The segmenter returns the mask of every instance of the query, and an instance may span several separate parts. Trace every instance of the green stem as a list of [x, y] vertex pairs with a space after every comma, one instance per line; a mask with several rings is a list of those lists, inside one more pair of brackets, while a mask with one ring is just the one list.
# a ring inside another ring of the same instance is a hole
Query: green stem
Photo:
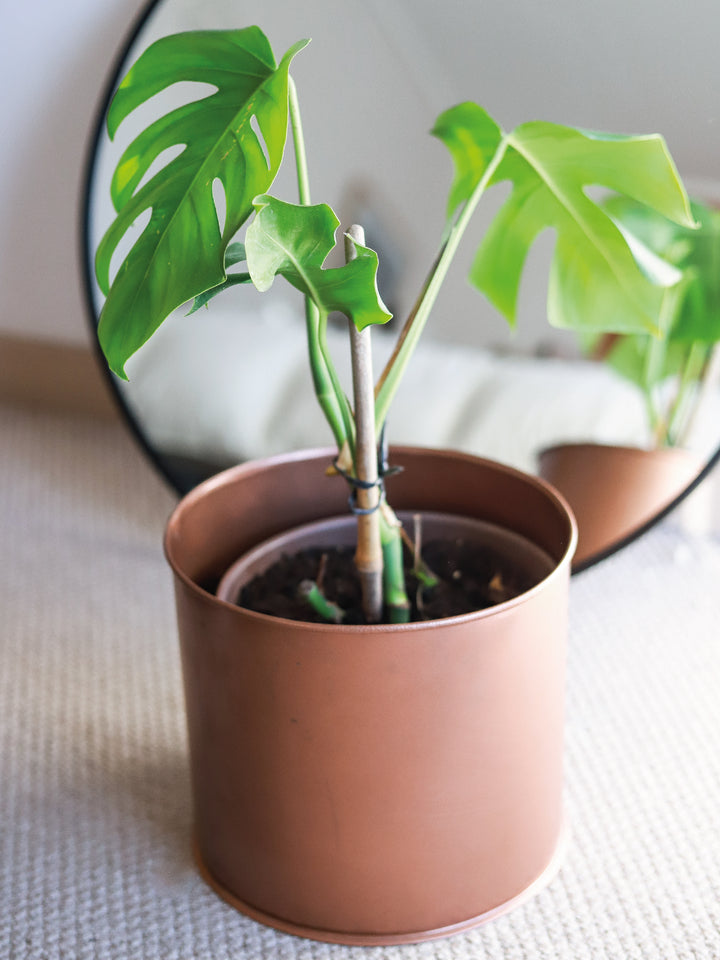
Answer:
[[336, 604], [326, 598], [315, 581], [305, 580], [299, 584], [297, 591], [298, 597], [305, 602], [320, 616], [328, 622], [341, 623], [345, 617], [345, 612]]
[[348, 439], [346, 424], [339, 407], [325, 361], [319, 338], [318, 319], [318, 312], [314, 303], [306, 297], [306, 321], [307, 339], [312, 379], [317, 400], [332, 431], [338, 450], [342, 449]]
[[681, 375], [677, 392], [667, 419], [667, 431], [664, 439], [667, 445], [672, 446], [677, 444], [681, 431], [680, 422], [685, 405], [688, 388], [699, 380], [708, 352], [708, 345], [704, 343], [692, 342]]
[[686, 284], [682, 281], [666, 289], [662, 298], [658, 319], [659, 335], [648, 337], [648, 346], [645, 356], [645, 365], [643, 373], [643, 390], [645, 394], [649, 424], [656, 446], [664, 446], [667, 442], [667, 436], [670, 424], [665, 412], [658, 410], [657, 398], [654, 394], [654, 388], [663, 378], [667, 363], [668, 341], [669, 332], [674, 326], [685, 294]]
[[647, 415], [651, 434], [655, 439], [657, 445], [661, 445], [667, 425], [657, 408], [656, 399], [654, 395], [654, 386], [658, 379], [657, 371], [664, 366], [667, 350], [667, 341], [665, 336], [657, 337], [650, 335], [648, 339], [648, 345], [645, 357], [642, 388], [645, 400]]
[[440, 580], [427, 565], [422, 558], [422, 515], [417, 513], [414, 517], [415, 526], [414, 538], [410, 538], [406, 531], [401, 527], [400, 532], [403, 542], [413, 557], [413, 565], [412, 572], [424, 588], [431, 588], [436, 587]]
[[504, 136], [487, 168], [448, 234], [429, 272], [419, 296], [409, 315], [398, 339], [395, 349], [378, 382], [376, 393], [376, 429], [379, 435], [405, 369], [420, 337], [461, 239], [479, 201], [505, 154], [508, 138]]
[[[343, 438], [348, 444], [354, 458], [355, 446], [355, 426], [352, 411], [346, 395], [341, 384], [327, 344], [327, 315], [326, 311], [319, 311], [318, 342], [325, 369], [328, 375], [335, 402], [339, 410], [343, 426]], [[343, 444], [338, 444], [340, 449]]]
[[691, 439], [695, 422], [708, 397], [713, 392], [717, 389], [717, 385], [720, 378], [720, 346], [716, 343], [706, 345], [706, 357], [699, 375], [697, 388], [689, 411], [684, 420], [681, 431], [675, 438], [677, 446], [686, 446]]
[[[305, 296], [305, 317], [310, 365], [316, 397], [330, 427], [339, 450], [350, 440], [345, 396], [339, 386], [329, 355], [324, 335], [321, 331], [319, 310], [310, 296]], [[307, 160], [297, 91], [293, 79], [289, 77], [288, 93], [289, 111], [294, 147], [299, 200], [302, 205], [310, 205], [311, 201]]]
[[297, 176], [299, 200], [302, 205], [311, 205], [308, 167], [297, 90], [293, 79], [289, 75], [288, 82], [289, 110], [293, 140]]
[[383, 554], [383, 590], [388, 619], [392, 623], [409, 623], [410, 613], [410, 603], [406, 590], [403, 563], [403, 546], [399, 524], [392, 510], [385, 503], [380, 511], [381, 539]]

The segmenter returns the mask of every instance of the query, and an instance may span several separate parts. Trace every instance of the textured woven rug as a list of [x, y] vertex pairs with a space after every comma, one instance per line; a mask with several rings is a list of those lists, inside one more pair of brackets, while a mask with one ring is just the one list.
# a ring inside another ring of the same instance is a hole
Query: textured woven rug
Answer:
[[181, 685], [170, 578], [160, 550], [163, 524], [175, 501], [119, 427], [0, 407], [0, 526], [3, 544], [0, 579], [0, 956], [14, 960], [230, 960], [264, 958], [308, 960], [452, 958], [661, 960], [720, 958], [720, 541], [683, 532], [671, 519], [618, 556], [572, 581], [566, 779], [572, 833], [568, 855], [559, 875], [546, 890], [511, 914], [476, 931], [429, 944], [389, 948], [353, 948], [313, 943], [271, 931], [238, 914], [216, 897], [197, 876], [188, 848], [191, 817]]

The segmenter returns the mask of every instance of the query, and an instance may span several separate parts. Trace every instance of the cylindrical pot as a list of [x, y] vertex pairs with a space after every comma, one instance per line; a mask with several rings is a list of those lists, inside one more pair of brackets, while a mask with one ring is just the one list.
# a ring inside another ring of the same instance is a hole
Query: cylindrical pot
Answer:
[[283, 530], [344, 512], [348, 492], [343, 479], [323, 476], [331, 455], [326, 451], [280, 457], [232, 469], [196, 488], [177, 507], [166, 529], [166, 553], [174, 573], [190, 740], [196, 855], [204, 876], [220, 894], [248, 915], [283, 930], [331, 942], [373, 944], [409, 942], [442, 936], [474, 926], [510, 908], [547, 881], [556, 867], [563, 831], [561, 798], [565, 644], [568, 574], [576, 537], [573, 519], [562, 499], [543, 482], [505, 467], [462, 454], [398, 448], [392, 458], [405, 471], [388, 482], [388, 495], [396, 509], [440, 511], [487, 521], [525, 537], [552, 558], [552, 570], [537, 586], [513, 600], [474, 614], [407, 625], [341, 626], [292, 622], [245, 610], [213, 596], [219, 578], [238, 556]]
[[594, 557], [602, 555], [639, 530], [674, 500], [698, 474], [700, 465], [697, 457], [688, 450], [677, 448], [646, 449], [595, 443], [571, 443], [554, 446], [541, 452], [538, 463], [540, 476], [555, 487], [567, 500], [576, 518], [578, 527], [578, 543], [573, 565], [579, 567]]

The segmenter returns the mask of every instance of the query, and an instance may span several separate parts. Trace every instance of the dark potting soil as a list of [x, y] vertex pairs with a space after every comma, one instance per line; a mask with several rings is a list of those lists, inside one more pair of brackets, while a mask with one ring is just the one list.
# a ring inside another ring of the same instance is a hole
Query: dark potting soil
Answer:
[[[412, 604], [411, 621], [439, 619], [473, 612], [512, 598], [534, 586], [538, 578], [512, 563], [494, 549], [463, 540], [435, 540], [423, 545], [422, 559], [439, 580], [435, 587], [422, 587], [410, 568], [406, 568], [407, 589]], [[360, 587], [353, 564], [354, 547], [334, 550], [309, 549], [293, 556], [284, 556], [263, 574], [255, 578], [242, 590], [238, 605], [255, 611], [294, 620], [310, 622], [325, 622], [306, 602], [297, 596], [298, 585], [305, 580], [319, 581], [325, 597], [345, 610], [344, 624], [363, 624], [365, 620], [362, 612]]]

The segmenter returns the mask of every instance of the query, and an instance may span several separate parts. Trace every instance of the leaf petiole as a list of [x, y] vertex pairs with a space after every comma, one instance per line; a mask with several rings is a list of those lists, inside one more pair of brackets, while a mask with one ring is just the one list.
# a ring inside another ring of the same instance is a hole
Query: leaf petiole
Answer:
[[298, 598], [305, 602], [321, 617], [328, 622], [341, 623], [345, 617], [345, 612], [338, 605], [327, 599], [320, 589], [315, 581], [309, 580], [304, 580], [298, 585], [297, 592]]
[[[304, 297], [306, 326], [311, 373], [316, 397], [330, 427], [339, 451], [347, 442], [354, 449], [354, 432], [347, 402], [341, 387], [330, 356], [325, 333], [326, 321], [321, 319], [319, 310], [311, 295], [307, 292]], [[296, 86], [292, 77], [288, 75], [288, 98], [290, 122], [292, 130], [299, 200], [302, 205], [309, 206], [311, 202], [308, 167], [299, 102]]]
[[376, 429], [379, 437], [389, 409], [407, 365], [413, 353], [463, 235], [479, 201], [504, 157], [508, 142], [508, 135], [503, 135], [492, 158], [488, 164], [477, 184], [448, 231], [447, 236], [427, 276], [420, 294], [407, 319], [397, 341], [395, 348], [378, 381], [376, 388]]

